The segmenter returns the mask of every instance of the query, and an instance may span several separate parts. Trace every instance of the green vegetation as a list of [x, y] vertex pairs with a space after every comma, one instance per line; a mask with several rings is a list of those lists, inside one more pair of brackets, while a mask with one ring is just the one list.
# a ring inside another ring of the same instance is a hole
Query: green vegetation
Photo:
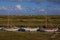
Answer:
[[[0, 40], [51, 40], [51, 33], [39, 32], [10, 32], [4, 31], [0, 31]], [[58, 34], [57, 36], [56, 34], [55, 40], [60, 40], [60, 34]]]
[[41, 26], [46, 25], [47, 22], [47, 25], [52, 25], [58, 27], [60, 26], [60, 15], [52, 15], [46, 16], [48, 15], [42, 16], [44, 15], [38, 16], [21, 16], [17, 15], [16, 17], [16, 15], [10, 16], [12, 15], [6, 16], [7, 15], [3, 16], [0, 16], [0, 26], [3, 26], [1, 25], [6, 26], [21, 26], [22, 25], [28, 27], [37, 27]]
[[[52, 16], [0, 16], [0, 26], [21, 26], [22, 25], [28, 27], [37, 27], [41, 26], [46, 25], [46, 20], [47, 22], [47, 25], [52, 25], [58, 27], [60, 27], [60, 15], [55, 15], [57, 16], [50, 15]], [[4, 31], [0, 31], [0, 40], [51, 40], [51, 33], [41, 32], [12, 32]], [[55, 38], [55, 40], [60, 40], [60, 34], [57, 34]], [[47, 17], [47, 20], [46, 19]]]

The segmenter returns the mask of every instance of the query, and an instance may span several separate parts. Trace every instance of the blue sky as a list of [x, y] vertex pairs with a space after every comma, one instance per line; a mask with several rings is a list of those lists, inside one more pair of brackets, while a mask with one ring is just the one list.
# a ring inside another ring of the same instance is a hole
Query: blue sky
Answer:
[[47, 13], [49, 15], [60, 15], [60, 1], [58, 0], [0, 0], [0, 15], [43, 15]]

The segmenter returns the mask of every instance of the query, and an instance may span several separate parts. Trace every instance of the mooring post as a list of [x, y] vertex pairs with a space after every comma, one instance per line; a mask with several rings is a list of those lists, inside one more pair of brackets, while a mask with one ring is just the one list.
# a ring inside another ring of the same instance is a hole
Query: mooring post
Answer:
[[54, 31], [51, 36], [51, 40], [55, 40], [56, 33]]

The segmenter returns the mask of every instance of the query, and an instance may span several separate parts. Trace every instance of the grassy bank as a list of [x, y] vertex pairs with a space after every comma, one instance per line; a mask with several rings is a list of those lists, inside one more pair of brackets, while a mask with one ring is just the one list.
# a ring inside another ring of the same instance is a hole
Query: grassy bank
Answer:
[[[46, 25], [46, 21], [47, 23], [47, 25], [54, 25], [57, 27], [60, 26], [60, 15], [56, 15], [44, 16], [40, 15], [42, 16], [14, 16], [16, 15], [12, 16], [11, 15], [9, 16], [0, 16], [0, 25], [7, 26], [21, 26], [22, 25], [28, 27], [38, 27], [44, 25]], [[46, 20], [46, 18], [47, 18], [47, 19]]]
[[[0, 40], [51, 40], [50, 36], [52, 35], [50, 33], [38, 32], [30, 32], [32, 33], [28, 32], [5, 32], [7, 31], [3, 32], [5, 31], [0, 31]], [[55, 39], [56, 40], [60, 40], [60, 34], [58, 34]]]

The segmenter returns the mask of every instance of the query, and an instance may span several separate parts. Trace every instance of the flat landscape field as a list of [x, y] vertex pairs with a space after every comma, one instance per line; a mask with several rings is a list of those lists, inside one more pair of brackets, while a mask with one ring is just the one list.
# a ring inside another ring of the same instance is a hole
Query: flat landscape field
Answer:
[[52, 25], [58, 27], [60, 26], [60, 15], [52, 15], [46, 16], [48, 15], [42, 16], [44, 15], [38, 16], [22, 16], [16, 15], [18, 16], [14, 15], [8, 15], [10, 16], [3, 15], [5, 16], [0, 15], [0, 26], [21, 26], [22, 25], [26, 27], [37, 27], [42, 26], [47, 24], [48, 25]]
[[[39, 32], [10, 32], [4, 31], [0, 31], [0, 40], [52, 40], [51, 37], [52, 34], [51, 33]], [[60, 40], [60, 34], [58, 34], [55, 36], [55, 40]]]
[[[45, 16], [18, 16], [12, 15], [14, 16], [8, 15], [10, 16], [0, 16], [0, 26], [13, 26], [11, 27], [15, 26], [19, 27], [18, 26], [20, 27], [22, 25], [26, 27], [37, 27], [41, 26], [46, 25], [47, 22], [47, 25], [51, 25], [56, 27], [60, 27], [60, 16], [59, 15], [55, 15]], [[60, 40], [60, 34], [57, 34], [55, 37], [55, 39], [51, 39], [52, 34], [51, 33], [43, 32], [12, 32], [4, 31], [0, 31], [0, 40]]]

